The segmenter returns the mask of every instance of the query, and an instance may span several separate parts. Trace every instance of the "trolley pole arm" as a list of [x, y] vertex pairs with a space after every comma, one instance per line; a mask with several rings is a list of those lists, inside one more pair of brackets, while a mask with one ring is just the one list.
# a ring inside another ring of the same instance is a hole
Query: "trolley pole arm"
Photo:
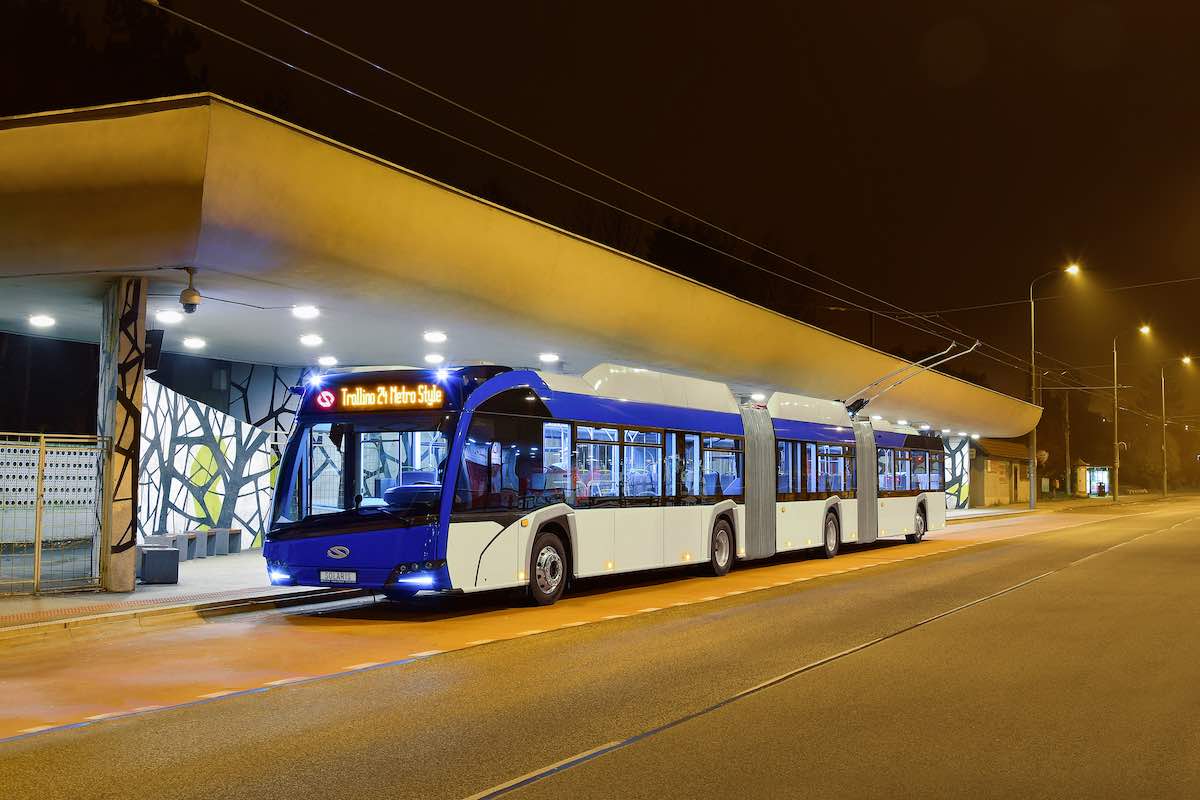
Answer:
[[[971, 347], [958, 353], [943, 357], [930, 364], [924, 364], [925, 359], [921, 362], [916, 362], [909, 367], [921, 367], [916, 371], [887, 385], [883, 389], [868, 397], [861, 397], [845, 406], [852, 419], [871, 402], [912, 379], [936, 367], [971, 353], [979, 347], [980, 343], [978, 339]], [[872, 386], [882, 383], [891, 376], [886, 376], [875, 382]], [[943, 355], [943, 353], [936, 354], [933, 358]], [[906, 370], [902, 370], [892, 375], [901, 373]]]
[[887, 374], [877, 379], [848, 396], [844, 402], [848, 404], [861, 395], [878, 385], [890, 379], [914, 368], [919, 367], [926, 362], [940, 357], [945, 355], [951, 351], [957, 346], [957, 342], [952, 341], [950, 345], [942, 351], [915, 362], [911, 362], [907, 363], [902, 367]]

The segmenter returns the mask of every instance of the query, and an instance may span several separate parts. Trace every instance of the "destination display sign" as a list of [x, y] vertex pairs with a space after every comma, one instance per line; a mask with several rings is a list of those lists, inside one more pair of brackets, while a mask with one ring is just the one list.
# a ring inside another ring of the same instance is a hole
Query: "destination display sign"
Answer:
[[408, 384], [342, 385], [320, 390], [313, 395], [313, 402], [318, 409], [329, 411], [385, 411], [411, 409], [439, 409], [444, 407], [446, 399], [445, 391], [437, 384], [418, 383]]

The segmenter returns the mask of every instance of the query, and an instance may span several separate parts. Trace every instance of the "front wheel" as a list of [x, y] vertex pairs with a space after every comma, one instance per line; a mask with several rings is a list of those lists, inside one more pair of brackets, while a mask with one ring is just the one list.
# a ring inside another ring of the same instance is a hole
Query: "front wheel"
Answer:
[[822, 553], [823, 557], [828, 559], [836, 556], [840, 548], [840, 529], [836, 515], [832, 512], [828, 512], [825, 517], [823, 531]]
[[913, 533], [907, 534], [905, 538], [907, 542], [912, 543], [920, 542], [924, 538], [927, 526], [924, 514], [920, 509], [915, 514]]
[[562, 596], [566, 583], [566, 564], [565, 549], [559, 536], [552, 532], [547, 531], [539, 534], [535, 541], [532, 549], [529, 576], [529, 589], [531, 598], [536, 605], [551, 605]]
[[707, 570], [713, 575], [719, 577], [728, 573], [732, 566], [733, 560], [734, 538], [732, 530], [728, 522], [724, 519], [719, 519], [713, 527], [710, 542], [710, 561]]

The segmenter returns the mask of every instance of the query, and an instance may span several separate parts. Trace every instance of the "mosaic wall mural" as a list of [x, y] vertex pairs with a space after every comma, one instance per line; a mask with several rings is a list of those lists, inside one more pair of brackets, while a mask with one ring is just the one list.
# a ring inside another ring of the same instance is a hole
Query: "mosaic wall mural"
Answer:
[[278, 457], [273, 448], [273, 433], [237, 419], [228, 414], [177, 393], [149, 379], [145, 381], [142, 424], [142, 455], [139, 485], [138, 536], [210, 528], [240, 528], [258, 547], [269, 518]]
[[268, 366], [233, 362], [230, 366], [230, 397], [228, 412], [231, 416], [272, 434], [272, 449], [280, 456], [299, 404], [300, 397], [291, 392], [291, 387], [304, 384], [312, 371], [306, 368]]
[[948, 510], [965, 509], [969, 507], [970, 485], [970, 462], [969, 457], [971, 440], [967, 437], [947, 437], [945, 441], [945, 464], [944, 471], [946, 504]]

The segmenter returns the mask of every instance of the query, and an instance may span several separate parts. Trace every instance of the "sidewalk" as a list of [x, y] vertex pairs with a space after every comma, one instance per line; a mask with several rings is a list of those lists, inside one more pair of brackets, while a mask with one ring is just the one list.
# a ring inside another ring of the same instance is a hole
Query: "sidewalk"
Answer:
[[[998, 516], [1065, 511], [1087, 508], [1101, 509], [1114, 507], [1113, 499], [1107, 497], [1062, 497], [1058, 498], [1039, 498], [1036, 510], [1030, 510], [1027, 503], [990, 506], [982, 508], [972, 508], [946, 511], [948, 523]], [[1161, 499], [1161, 495], [1149, 494], [1123, 496], [1118, 505]]]
[[56, 594], [0, 596], [0, 630], [48, 622], [100, 617], [106, 615], [126, 615], [149, 610], [185, 611], [238, 603], [272, 601], [301, 598], [338, 590], [316, 589], [309, 587], [273, 587], [268, 582], [261, 550], [255, 549], [233, 555], [187, 561], [180, 564], [178, 585], [139, 585], [136, 591], [127, 593], [79, 592]]

